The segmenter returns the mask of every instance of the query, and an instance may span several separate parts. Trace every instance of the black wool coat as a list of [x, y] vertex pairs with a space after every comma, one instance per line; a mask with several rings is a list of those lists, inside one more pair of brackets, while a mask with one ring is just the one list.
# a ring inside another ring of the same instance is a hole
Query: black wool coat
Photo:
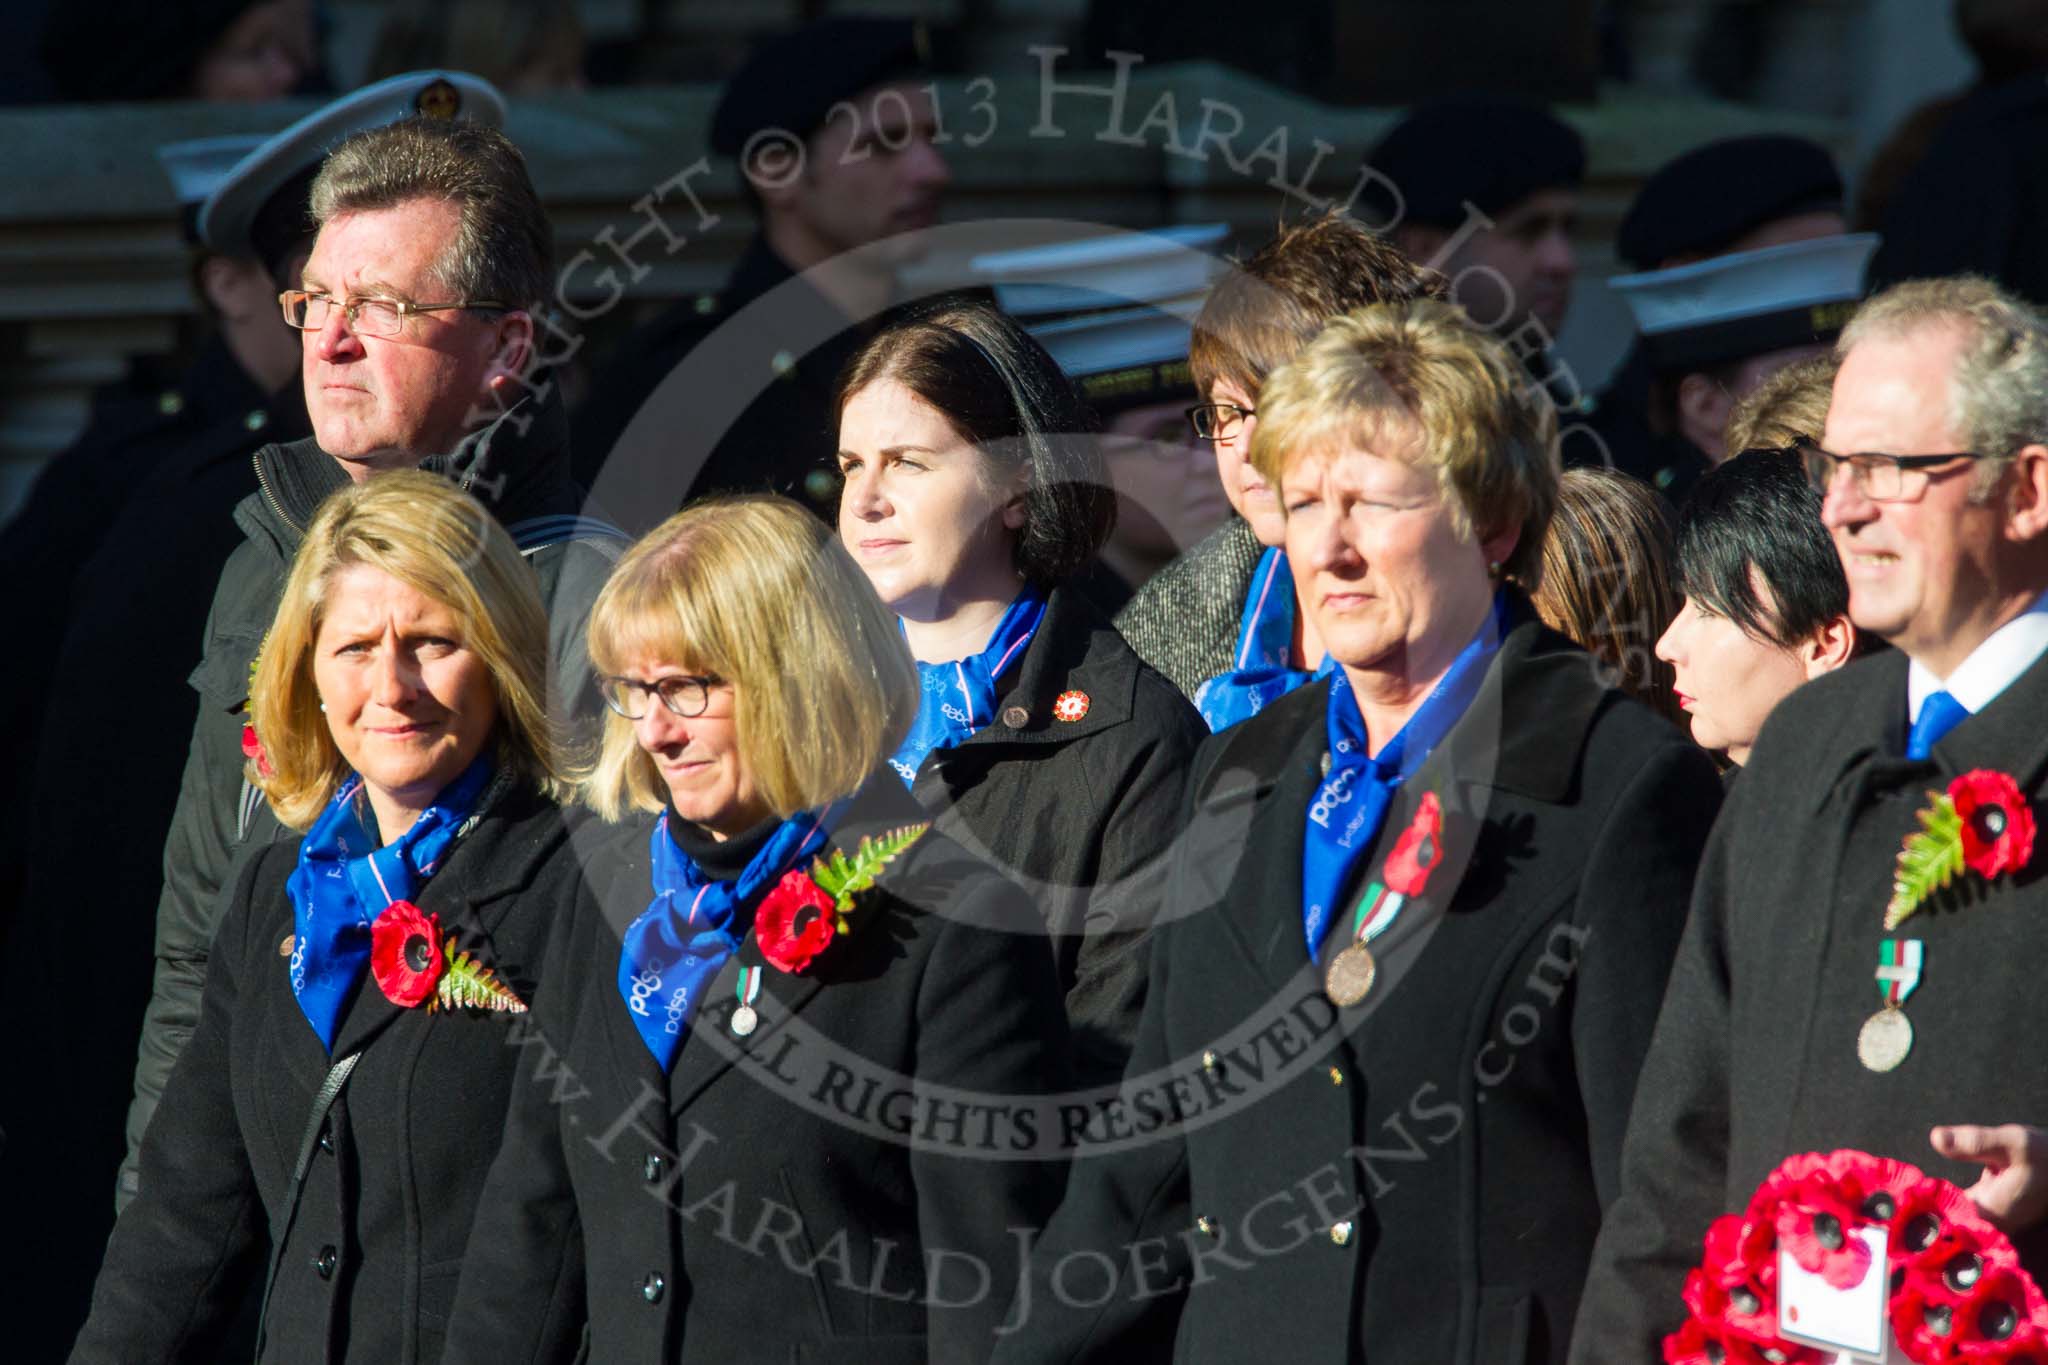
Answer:
[[[212, 959], [198, 1026], [174, 1070], [141, 1152], [142, 1190], [116, 1223], [73, 1363], [209, 1362], [245, 1291], [262, 1285], [267, 1243], [283, 1238], [261, 1361], [428, 1365], [438, 1360], [479, 1194], [498, 1145], [518, 1054], [515, 1014], [400, 1008], [366, 974], [335, 1035], [333, 1058], [361, 1049], [362, 1057], [327, 1116], [289, 1232], [282, 1227], [289, 1177], [330, 1058], [290, 989], [285, 944], [295, 925], [286, 883], [296, 863], [297, 841], [270, 845], [248, 863], [234, 886]], [[560, 811], [534, 794], [507, 792], [457, 841], [416, 902], [525, 1001], [535, 1001], [535, 973], [549, 920], [573, 901], [580, 876]]]
[[[1058, 1201], [1060, 1168], [1036, 1157], [1042, 1136], [1025, 1099], [1064, 1085], [1066, 1042], [1057, 984], [1031, 909], [1012, 887], [940, 835], [928, 832], [855, 901], [849, 928], [799, 975], [765, 968], [751, 1035], [732, 1031], [741, 969], [765, 964], [751, 923], [755, 901], [735, 908], [746, 937], [712, 982], [669, 1074], [663, 1075], [633, 1025], [617, 984], [623, 931], [651, 900], [646, 822], [600, 831], [586, 852], [595, 886], [551, 940], [543, 970], [547, 982], [458, 1294], [446, 1360], [452, 1365], [587, 1360], [607, 1362], [978, 1362], [986, 1360], [1027, 1241]], [[923, 815], [886, 767], [870, 781], [830, 840], [850, 853], [862, 837], [918, 822]]]
[[[994, 722], [959, 745], [932, 751], [920, 769], [912, 790], [947, 835], [1018, 883], [1041, 911], [1065, 995], [1080, 1080], [1109, 1084], [1121, 1074], [1143, 1001], [1145, 937], [1179, 827], [1178, 818], [1188, 767], [1207, 731], [1198, 714], [1165, 679], [1143, 663], [1091, 603], [1070, 588], [1053, 591], [1041, 625], [1002, 687]], [[1085, 702], [1085, 715], [1064, 720], [1058, 708], [1061, 697]]]
[[1586, 654], [1532, 621], [1512, 629], [1469, 710], [1399, 793], [1342, 903], [1353, 905], [1429, 792], [1442, 802], [1444, 857], [1425, 889], [1373, 944], [1380, 977], [1362, 1002], [1339, 1010], [1307, 956], [1301, 917], [1303, 831], [1326, 751], [1327, 682], [1305, 687], [1207, 743], [1192, 779], [1191, 851], [1173, 888], [1187, 914], [1156, 930], [1148, 1004], [1122, 1095], [1067, 1132], [1080, 1146], [1064, 1204], [1031, 1261], [1023, 1329], [996, 1354], [997, 1362], [1369, 1360], [1375, 1365], [1505, 1365], [1562, 1360], [1601, 1209], [1614, 1192], [1621, 1137], [1699, 855], [1721, 793], [1710, 761], [1657, 716], [1600, 683]]
[[[161, 892], [156, 905], [154, 978], [134, 1064], [134, 1093], [127, 1120], [129, 1155], [121, 1171], [123, 1197], [133, 1192], [137, 1152], [169, 1074], [194, 1025], [225, 889], [250, 851], [286, 836], [247, 778], [241, 744], [251, 666], [273, 619], [293, 558], [323, 499], [349, 482], [339, 463], [310, 439], [261, 448], [252, 458], [257, 489], [233, 509], [243, 538], [220, 568], [207, 617], [202, 658], [189, 679], [199, 701], [172, 821], [163, 843]], [[601, 708], [592, 687], [584, 637], [589, 611], [621, 547], [615, 537], [576, 516], [587, 508], [582, 492], [569, 478], [566, 416], [553, 390], [521, 399], [507, 412], [466, 435], [452, 452], [420, 462], [478, 497], [509, 530], [520, 528], [547, 542], [528, 552], [549, 617], [551, 704], [566, 707], [577, 727]]]
[[[1659, 1341], [1683, 1322], [1682, 1276], [1701, 1260], [1703, 1235], [1713, 1218], [1745, 1207], [1761, 1182], [1786, 1156], [1848, 1147], [1894, 1158], [1967, 1187], [1981, 1168], [1939, 1159], [1929, 1145], [1929, 1128], [1944, 1123], [2048, 1122], [2048, 1073], [2024, 1052], [2048, 1033], [2048, 999], [2039, 982], [2048, 951], [2048, 880], [2040, 842], [2029, 868], [1989, 883], [1970, 873], [1890, 932], [1882, 928], [1897, 853], [1932, 791], [1973, 768], [2012, 775], [2039, 818], [2048, 807], [2048, 658], [2038, 661], [1986, 707], [1935, 744], [1930, 761], [1905, 759], [1908, 658], [1902, 651], [1886, 651], [1799, 688], [1772, 713], [1714, 832], [1628, 1134], [1621, 1194], [1603, 1231], [1572, 1357], [1579, 1362], [1657, 1359]], [[1875, 975], [1884, 938], [1922, 940], [1924, 977], [1904, 1007], [1916, 1038], [1904, 1062], [1888, 1074], [1869, 1071], [1858, 1061], [1858, 1030], [1882, 1004]], [[2038, 1232], [2017, 1239], [2023, 1262], [2038, 1279], [2048, 1274], [2048, 1247]]]

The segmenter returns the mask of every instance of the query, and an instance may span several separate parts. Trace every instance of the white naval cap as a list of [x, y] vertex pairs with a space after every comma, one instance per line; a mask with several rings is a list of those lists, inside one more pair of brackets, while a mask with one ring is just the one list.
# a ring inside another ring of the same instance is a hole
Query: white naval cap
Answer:
[[1608, 282], [1629, 306], [1652, 367], [1666, 374], [1721, 364], [1792, 346], [1833, 341], [1863, 298], [1867, 265], [1880, 240], [1876, 233], [1860, 233], [1825, 237], [1721, 256], [1667, 269], [1615, 277]]
[[1229, 234], [1227, 224], [1203, 224], [1117, 234], [974, 257], [969, 266], [992, 287], [998, 305], [1022, 322], [1096, 407], [1122, 407], [1184, 393], [1193, 385], [1186, 363], [1192, 326], [1221, 263], [1215, 254]]
[[234, 167], [264, 142], [263, 135], [219, 136], [161, 144], [156, 150], [156, 156], [172, 185], [178, 201], [181, 227], [189, 241], [199, 242], [197, 218], [202, 205], [217, 189]]
[[329, 152], [347, 136], [417, 115], [466, 119], [494, 128], [503, 127], [507, 103], [495, 86], [479, 77], [457, 71], [427, 70], [396, 75], [365, 86], [326, 104], [260, 144], [224, 177], [199, 211], [199, 237], [209, 249], [231, 255], [262, 256], [268, 244], [257, 240], [258, 221], [276, 194], [288, 188], [300, 195]]

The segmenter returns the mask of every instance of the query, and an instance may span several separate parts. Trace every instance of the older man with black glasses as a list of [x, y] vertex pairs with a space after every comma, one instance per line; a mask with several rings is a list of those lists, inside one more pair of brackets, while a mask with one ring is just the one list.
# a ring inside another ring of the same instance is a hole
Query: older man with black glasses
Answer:
[[[1744, 1207], [1765, 1176], [1791, 1154], [1853, 1147], [1970, 1186], [1985, 1142], [1930, 1135], [1938, 1123], [2048, 1113], [2048, 1074], [2014, 1054], [2013, 1044], [2048, 1033], [2048, 996], [2039, 989], [2048, 887], [2033, 864], [2036, 810], [2048, 785], [2048, 325], [2028, 306], [1979, 277], [1902, 284], [1870, 300], [1846, 328], [1823, 441], [1804, 449], [1848, 583], [1853, 624], [1897, 646], [1801, 687], [1772, 713], [1715, 829], [1632, 1116], [1619, 1195], [1602, 1232], [1575, 1335], [1574, 1361], [1644, 1361], [1687, 1315], [1679, 1290], [1714, 1217]], [[2021, 1262], [2038, 1278], [2048, 1267], [2048, 1243], [2021, 1235]], [[1924, 875], [1920, 854], [1945, 862], [1953, 879]]]
[[313, 183], [309, 202], [318, 233], [298, 284], [279, 295], [284, 320], [302, 333], [302, 376], [313, 438], [264, 448], [254, 456], [258, 489], [234, 513], [247, 538], [226, 562], [213, 598], [204, 658], [193, 679], [203, 698], [164, 859], [166, 882], [158, 909], [155, 987], [139, 1051], [123, 1197], [134, 1194], [133, 1155], [196, 1017], [222, 888], [244, 849], [281, 836], [247, 774], [266, 761], [248, 706], [250, 667], [272, 617], [290, 560], [321, 501], [338, 489], [392, 470], [417, 468], [444, 475], [478, 498], [508, 530], [538, 574], [551, 619], [551, 710], [595, 710], [582, 638], [589, 607], [609, 568], [617, 532], [580, 514], [584, 497], [569, 473], [567, 422], [559, 398], [536, 366], [535, 316], [554, 286], [552, 230], [517, 148], [494, 128], [454, 116], [459, 88], [446, 80], [420, 97], [422, 115], [351, 136], [331, 152]]

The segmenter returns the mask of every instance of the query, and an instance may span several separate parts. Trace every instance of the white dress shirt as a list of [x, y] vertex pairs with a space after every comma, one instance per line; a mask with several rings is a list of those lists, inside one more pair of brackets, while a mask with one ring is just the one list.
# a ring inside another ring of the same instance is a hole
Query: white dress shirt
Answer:
[[2017, 617], [1996, 629], [1944, 681], [1917, 659], [1910, 661], [1908, 680], [1908, 723], [1916, 722], [1925, 699], [1935, 691], [1945, 690], [1972, 714], [1978, 713], [2048, 651], [2048, 591], [2043, 592]]

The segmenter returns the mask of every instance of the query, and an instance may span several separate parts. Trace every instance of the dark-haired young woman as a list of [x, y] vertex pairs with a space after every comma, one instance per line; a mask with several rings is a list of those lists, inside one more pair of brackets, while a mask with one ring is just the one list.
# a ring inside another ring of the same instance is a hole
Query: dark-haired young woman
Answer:
[[1781, 450], [1749, 450], [1703, 474], [1679, 514], [1678, 551], [1683, 608], [1656, 644], [1657, 656], [1673, 665], [1679, 706], [1688, 714], [1693, 739], [1705, 748], [1723, 751], [1732, 765], [1743, 765], [1770, 711], [1796, 687], [1851, 660], [1869, 641], [1855, 629], [1848, 616], [1848, 587], [1837, 552], [1820, 519], [1820, 498], [1806, 478], [1796, 455]]
[[1138, 659], [1106, 619], [1064, 583], [1093, 560], [1114, 523], [1114, 503], [1087, 412], [1054, 361], [1022, 328], [986, 304], [943, 301], [905, 314], [876, 335], [850, 363], [841, 391], [838, 463], [845, 481], [839, 516], [841, 540], [903, 629], [921, 677], [920, 713], [891, 764], [948, 834], [1025, 886], [1044, 913], [1064, 986], [1080, 1078], [1105, 1082], [1120, 1076], [1143, 993], [1143, 938], [1154, 873], [1175, 837], [1185, 768], [1207, 730], [1176, 689]]

